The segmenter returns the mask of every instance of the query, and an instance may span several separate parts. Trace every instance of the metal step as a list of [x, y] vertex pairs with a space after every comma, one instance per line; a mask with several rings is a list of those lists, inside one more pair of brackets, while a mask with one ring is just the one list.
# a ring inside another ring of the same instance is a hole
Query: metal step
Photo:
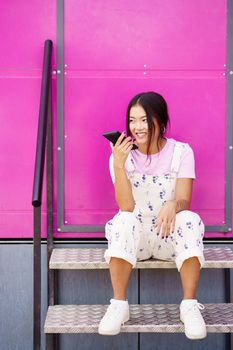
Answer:
[[[50, 269], [107, 269], [108, 265], [105, 261], [104, 256], [105, 248], [76, 248], [66, 249], [60, 248], [58, 249], [54, 249], [52, 253], [49, 265]], [[221, 248], [208, 248], [204, 249], [204, 255], [206, 260], [203, 268], [233, 268], [233, 251], [227, 247]], [[149, 259], [149, 260], [137, 262], [136, 268], [144, 269], [153, 268], [176, 268], [175, 262], [171, 261], [166, 261], [154, 259]]]
[[[44, 328], [44, 333], [97, 333], [98, 325], [107, 308], [107, 305], [56, 305], [49, 307]], [[179, 317], [179, 305], [175, 304], [146, 304], [144, 305], [130, 305], [130, 319], [121, 329], [122, 332], [127, 332], [140, 333], [144, 332], [163, 333], [180, 333], [184, 332], [184, 326]], [[214, 333], [233, 333], [233, 304], [227, 303], [221, 303], [219, 304], [205, 304], [205, 309], [201, 311], [207, 326], [207, 332]]]

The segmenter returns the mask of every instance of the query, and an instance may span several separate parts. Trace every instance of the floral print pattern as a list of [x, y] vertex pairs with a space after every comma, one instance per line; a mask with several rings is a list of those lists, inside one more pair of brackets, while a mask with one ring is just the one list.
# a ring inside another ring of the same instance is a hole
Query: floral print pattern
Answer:
[[[135, 202], [135, 208], [133, 213], [120, 211], [105, 225], [106, 237], [108, 240], [108, 248], [105, 253], [106, 260], [110, 259], [111, 253], [118, 251], [117, 255], [130, 262], [134, 267], [137, 260], [144, 260], [152, 257], [164, 260], [175, 261], [179, 269], [183, 261], [190, 256], [198, 256], [201, 264], [204, 262], [203, 248], [204, 225], [199, 215], [189, 210], [182, 211], [176, 214], [176, 219], [174, 232], [170, 232], [168, 237], [163, 238], [160, 233], [155, 234], [155, 226], [158, 214], [166, 200], [174, 199], [175, 188], [176, 184], [176, 172], [171, 171], [160, 176], [137, 173], [133, 170], [134, 163], [132, 157], [130, 160], [132, 168], [129, 178], [131, 182], [133, 195]], [[176, 153], [180, 151], [179, 147], [174, 149], [173, 157], [179, 162], [181, 157]], [[179, 168], [179, 164], [175, 164], [176, 168]], [[179, 256], [183, 256], [182, 260]]]

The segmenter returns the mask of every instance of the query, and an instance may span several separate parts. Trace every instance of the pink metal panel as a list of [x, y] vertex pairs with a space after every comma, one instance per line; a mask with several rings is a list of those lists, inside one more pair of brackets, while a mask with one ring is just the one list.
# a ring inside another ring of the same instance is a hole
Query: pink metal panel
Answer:
[[[33, 214], [31, 202], [34, 171], [35, 154], [39, 109], [40, 92], [44, 44], [45, 39], [52, 39], [56, 48], [56, 0], [48, 1], [35, 0], [31, 1], [17, 0], [17, 1], [1, 2], [0, 24], [1, 52], [5, 54], [0, 55], [0, 92], [1, 96], [0, 119], [1, 123], [0, 134], [0, 218], [0, 238], [31, 238], [33, 234]], [[45, 237], [46, 227], [46, 217], [45, 212], [46, 200], [44, 191], [42, 201], [42, 233]], [[54, 67], [55, 54], [52, 59]], [[52, 103], [56, 101], [54, 95]]]
[[[34, 73], [26, 78], [28, 79], [17, 77], [15, 72], [13, 76], [1, 77], [0, 82], [1, 106], [1, 119], [0, 138], [1, 142], [0, 153], [0, 160], [1, 208], [0, 216], [1, 220], [0, 231], [0, 237], [31, 237], [33, 232], [32, 211], [31, 201], [34, 170], [35, 153], [37, 129], [40, 88], [41, 79], [39, 75]], [[45, 199], [43, 194], [43, 204]]]
[[110, 69], [143, 69], [145, 64], [149, 69], [195, 69], [223, 69], [226, 59], [225, 53], [226, 45], [226, 0], [201, 0], [189, 1], [177, 0], [173, 1], [167, 0], [142, 0], [81, 1], [74, 0], [65, 2], [65, 61], [71, 69], [79, 70], [86, 69], [99, 69], [103, 70]]
[[0, 70], [5, 69], [17, 69], [21, 70], [38, 69], [40, 70], [43, 57], [43, 51], [44, 41], [47, 39], [52, 39], [55, 43], [56, 25], [56, 0], [45, 1], [37, 0], [30, 1], [20, 0], [16, 0], [12, 1], [1, 1], [0, 22], [0, 39], [1, 45], [0, 66]]
[[[104, 131], [115, 129], [125, 129], [124, 121], [126, 105], [131, 97], [140, 91], [154, 90], [163, 94], [168, 102], [172, 125], [168, 136], [190, 143], [194, 150], [196, 159], [196, 171], [197, 179], [194, 183], [192, 209], [199, 212], [206, 224], [222, 224], [224, 219], [225, 163], [225, 73], [226, 51], [226, 1], [194, 1], [185, 2], [177, 0], [171, 5], [171, 1], [117, 1], [104, 1], [92, 2], [69, 1], [66, 5], [65, 14], [65, 61], [66, 65], [65, 105], [65, 219], [67, 224], [104, 224], [115, 212], [117, 208], [114, 199], [114, 192], [108, 169], [108, 159], [110, 152], [108, 145], [101, 135]], [[214, 157], [215, 161], [207, 166], [207, 162]]]
[[[222, 223], [224, 215], [225, 147], [225, 79], [226, 37], [226, 0], [188, 1], [162, 1], [155, 0], [139, 1], [73, 1], [65, 2], [65, 63], [68, 64], [65, 85], [65, 178], [65, 219], [67, 224], [104, 224], [117, 210], [108, 169], [110, 149], [106, 140], [101, 136], [104, 131], [115, 129], [125, 129], [124, 121], [126, 105], [131, 97], [140, 91], [153, 90], [160, 92], [168, 101], [172, 126], [168, 136], [190, 143], [195, 153], [197, 179], [194, 183], [192, 209], [198, 211], [206, 224]], [[54, 40], [56, 19], [55, 6], [56, 1], [39, 1], [27, 2], [20, 0], [2, 4], [0, 16], [1, 49], [8, 54], [0, 57], [1, 126], [0, 131], [0, 238], [31, 238], [33, 233], [31, 198], [34, 169], [44, 39], [50, 38]], [[54, 230], [57, 237], [102, 237], [103, 233], [81, 234], [56, 233], [57, 169], [56, 118], [53, 114], [54, 140]], [[42, 219], [42, 235], [46, 233], [45, 194], [43, 194]], [[55, 111], [55, 75], [53, 101]], [[211, 236], [233, 236], [216, 233]]]
[[[101, 136], [103, 132], [115, 129], [124, 130], [126, 105], [132, 96], [141, 91], [155, 90], [160, 92], [167, 100], [170, 112], [171, 128], [167, 136], [189, 143], [194, 150], [196, 161], [196, 174], [197, 178], [194, 182], [192, 209], [199, 212], [206, 224], [222, 224], [224, 217], [224, 188], [225, 170], [224, 166], [225, 154], [225, 79], [218, 71], [204, 74], [183, 78], [181, 74], [168, 80], [163, 72], [163, 77], [149, 75], [146, 79], [130, 78], [87, 78], [67, 77], [65, 88], [66, 93], [65, 152], [65, 217], [68, 224], [103, 224], [113, 215], [116, 210], [113, 187], [110, 178], [108, 167], [108, 160], [110, 153], [109, 143]], [[206, 163], [210, 158], [215, 160], [211, 162]]]

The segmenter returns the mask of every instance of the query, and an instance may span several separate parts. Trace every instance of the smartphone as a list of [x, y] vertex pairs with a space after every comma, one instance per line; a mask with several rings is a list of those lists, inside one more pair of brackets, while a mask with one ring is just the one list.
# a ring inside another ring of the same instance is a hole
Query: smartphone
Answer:
[[[113, 131], [105, 133], [102, 135], [106, 138], [115, 145], [115, 144], [120, 136], [121, 136], [121, 133], [118, 131]], [[132, 150], [138, 149], [138, 146], [135, 144], [133, 144]], [[125, 136], [122, 141], [126, 138]]]

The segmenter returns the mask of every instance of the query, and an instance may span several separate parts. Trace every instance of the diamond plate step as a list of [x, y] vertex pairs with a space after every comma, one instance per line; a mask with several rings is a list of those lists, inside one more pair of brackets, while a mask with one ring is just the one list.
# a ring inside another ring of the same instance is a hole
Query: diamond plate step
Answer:
[[[107, 308], [107, 305], [57, 305], [49, 307], [44, 328], [45, 333], [97, 333], [98, 325]], [[173, 304], [157, 304], [155, 305], [149, 304], [143, 305], [130, 305], [130, 320], [121, 328], [122, 332], [136, 332], [171, 333], [179, 333], [184, 332], [184, 327], [179, 318], [179, 305]], [[202, 314], [207, 326], [207, 332], [214, 333], [226, 333], [233, 332], [233, 304], [221, 303], [219, 304], [205, 304], [205, 309], [201, 311]]]
[[[76, 248], [66, 249], [60, 248], [58, 249], [54, 249], [52, 253], [49, 265], [51, 269], [107, 269], [108, 265], [105, 261], [104, 256], [105, 248]], [[203, 268], [233, 268], [233, 251], [227, 247], [221, 248], [208, 248], [204, 249], [204, 255], [206, 260]], [[165, 261], [154, 259], [149, 259], [149, 260], [137, 262], [136, 268], [144, 269], [153, 268], [176, 268], [175, 262], [169, 261]]]

